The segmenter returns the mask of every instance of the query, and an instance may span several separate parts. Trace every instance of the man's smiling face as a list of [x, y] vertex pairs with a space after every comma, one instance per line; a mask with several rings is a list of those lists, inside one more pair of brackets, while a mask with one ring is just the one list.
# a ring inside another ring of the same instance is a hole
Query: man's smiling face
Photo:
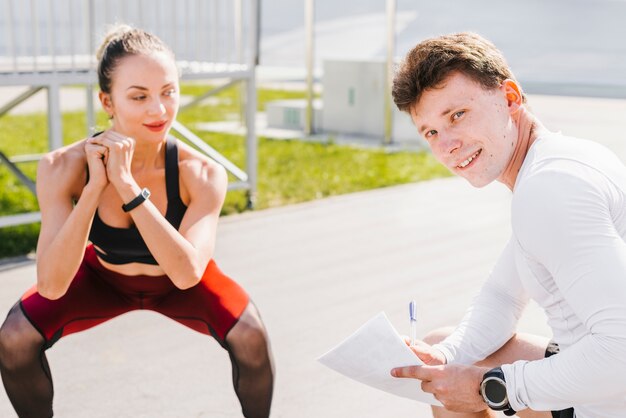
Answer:
[[504, 86], [489, 90], [467, 76], [459, 72], [453, 72], [439, 86], [425, 90], [418, 101], [411, 109], [411, 117], [420, 134], [429, 144], [434, 156], [454, 173], [465, 178], [475, 187], [482, 187], [501, 177], [510, 161], [517, 142], [517, 130], [511, 115], [514, 109], [509, 104]]

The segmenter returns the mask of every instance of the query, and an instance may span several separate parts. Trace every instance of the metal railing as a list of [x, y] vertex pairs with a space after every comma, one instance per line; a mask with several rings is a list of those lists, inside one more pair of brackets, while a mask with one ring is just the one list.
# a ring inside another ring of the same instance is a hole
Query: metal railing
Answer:
[[256, 58], [257, 30], [257, 0], [2, 0], [0, 14], [0, 73], [11, 73], [18, 74], [51, 72], [56, 73], [82, 73], [88, 70], [94, 71], [96, 64], [94, 54], [101, 38], [112, 23], [125, 23], [142, 28], [156, 34], [174, 50], [183, 71], [183, 76], [207, 72], [236, 71], [238, 65], [242, 71]]
[[[0, 0], [0, 86], [26, 86], [26, 90], [0, 108], [0, 117], [41, 90], [47, 89], [48, 141], [49, 149], [55, 149], [62, 146], [60, 87], [66, 85], [85, 85], [88, 135], [95, 125], [93, 98], [93, 87], [97, 83], [95, 49], [111, 24], [126, 23], [157, 34], [175, 53], [182, 80], [208, 80], [217, 85], [216, 92], [234, 83], [244, 83], [244, 123], [246, 127], [246, 171], [241, 170], [205, 144], [187, 128], [177, 123], [173, 128], [193, 145], [223, 165], [238, 180], [228, 187], [247, 189], [250, 205], [254, 203], [256, 191], [257, 142], [254, 128], [256, 107], [255, 68], [258, 62], [258, 40], [259, 0]], [[0, 217], [0, 227], [23, 223], [22, 218], [32, 222], [32, 217]], [[14, 156], [2, 161], [14, 172], [21, 156]]]

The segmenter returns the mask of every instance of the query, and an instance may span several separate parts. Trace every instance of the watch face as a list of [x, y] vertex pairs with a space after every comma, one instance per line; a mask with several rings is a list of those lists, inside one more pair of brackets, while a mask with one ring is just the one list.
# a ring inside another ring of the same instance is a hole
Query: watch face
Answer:
[[503, 382], [499, 378], [489, 377], [484, 382], [484, 394], [485, 396], [493, 406], [499, 406], [504, 404], [508, 401], [507, 397], [506, 388]]

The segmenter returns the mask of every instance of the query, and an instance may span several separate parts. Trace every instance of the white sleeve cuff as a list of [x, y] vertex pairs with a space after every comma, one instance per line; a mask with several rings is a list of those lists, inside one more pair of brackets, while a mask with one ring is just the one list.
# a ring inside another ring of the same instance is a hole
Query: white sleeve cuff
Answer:
[[446, 364], [450, 364], [454, 362], [454, 356], [453, 354], [446, 345], [442, 344], [438, 343], [440, 344], [436, 344], [432, 345], [432, 347], [442, 352], [444, 356], [446, 359]]
[[528, 408], [527, 400], [528, 398], [523, 381], [524, 368], [528, 361], [521, 360], [511, 364], [506, 364], [501, 366], [505, 378], [507, 395], [511, 408], [516, 411], [520, 411]]

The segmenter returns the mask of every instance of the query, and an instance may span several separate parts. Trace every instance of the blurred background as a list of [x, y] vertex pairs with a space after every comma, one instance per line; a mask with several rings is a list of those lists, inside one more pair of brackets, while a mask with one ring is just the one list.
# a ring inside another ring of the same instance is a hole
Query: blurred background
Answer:
[[[463, 1], [458, 0], [425, 1], [397, 0], [395, 56], [401, 57], [420, 40], [440, 34], [461, 31], [475, 31], [493, 41], [504, 53], [519, 79], [529, 82], [556, 83], [610, 84], [621, 85], [626, 84], [626, 26], [622, 24], [626, 14], [626, 0], [531, 0], [520, 2], [488, 0]], [[385, 0], [315, 0], [315, 45], [316, 69], [320, 71], [324, 59], [359, 59], [386, 58]], [[263, 0], [261, 7], [261, 67], [304, 68], [304, 1], [282, 0]]]

